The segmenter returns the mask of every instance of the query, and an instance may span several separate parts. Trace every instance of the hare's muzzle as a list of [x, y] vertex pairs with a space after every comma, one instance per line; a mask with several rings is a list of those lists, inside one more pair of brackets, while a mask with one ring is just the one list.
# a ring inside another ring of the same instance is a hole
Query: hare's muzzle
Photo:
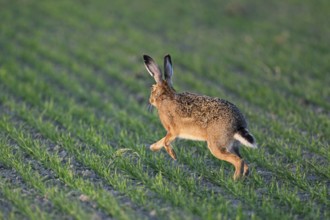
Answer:
[[156, 106], [155, 103], [155, 99], [151, 96], [149, 99], [149, 103], [154, 106]]

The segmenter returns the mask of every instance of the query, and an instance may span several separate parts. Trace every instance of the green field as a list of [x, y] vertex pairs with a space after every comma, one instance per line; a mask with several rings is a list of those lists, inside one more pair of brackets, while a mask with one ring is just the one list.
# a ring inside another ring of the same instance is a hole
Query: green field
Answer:
[[[330, 122], [330, 0], [308, 1], [289, 0], [285, 1], [238, 0], [234, 1], [179, 1], [175, 0], [159, 1], [104, 1], [74, 1], [0, 0], [0, 219], [330, 219], [330, 152], [329, 148]], [[203, 142], [176, 140], [174, 147], [179, 160], [173, 161], [165, 151], [151, 152], [148, 146], [163, 137], [165, 133], [156, 113], [147, 111], [150, 88], [154, 81], [144, 67], [142, 54], [150, 54], [160, 65], [166, 53], [171, 54], [174, 67], [174, 86], [178, 92], [188, 91], [226, 99], [236, 104], [246, 116], [251, 133], [255, 136], [259, 146], [257, 150], [241, 148], [241, 153], [250, 166], [250, 176], [240, 181], [233, 181], [234, 166], [213, 157]]]

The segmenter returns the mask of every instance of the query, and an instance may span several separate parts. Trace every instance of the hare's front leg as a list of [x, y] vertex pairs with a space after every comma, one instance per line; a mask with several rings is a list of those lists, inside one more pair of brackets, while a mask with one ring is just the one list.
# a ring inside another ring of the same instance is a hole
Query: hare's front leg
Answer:
[[230, 163], [235, 166], [234, 180], [236, 180], [240, 178], [244, 172], [244, 162], [240, 157], [235, 154], [228, 152], [227, 149], [222, 147], [218, 146], [216, 142], [208, 142], [208, 147], [212, 154], [219, 159], [222, 160], [226, 161]]
[[177, 159], [176, 155], [170, 143], [176, 138], [176, 135], [171, 134], [173, 133], [168, 132], [166, 136], [163, 138], [165, 138], [164, 141], [164, 145], [167, 152], [175, 161]]
[[176, 155], [173, 149], [170, 144], [176, 137], [177, 136], [170, 134], [172, 133], [167, 133], [167, 135], [160, 140], [150, 146], [150, 149], [153, 151], [158, 151], [163, 147], [165, 147], [166, 150], [171, 157], [175, 160], [176, 160]]

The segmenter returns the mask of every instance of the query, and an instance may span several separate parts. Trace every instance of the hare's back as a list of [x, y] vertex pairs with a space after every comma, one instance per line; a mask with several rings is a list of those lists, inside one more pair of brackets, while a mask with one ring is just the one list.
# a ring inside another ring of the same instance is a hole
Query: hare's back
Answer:
[[242, 127], [245, 128], [246, 124], [245, 118], [236, 106], [230, 102], [222, 99], [207, 96], [197, 95], [192, 93], [184, 92], [186, 93], [176, 94], [175, 99], [177, 103], [176, 108], [176, 112], [180, 117], [185, 118], [191, 118], [195, 120], [197, 124], [201, 125], [204, 127], [211, 123], [220, 123], [232, 127], [234, 130]]

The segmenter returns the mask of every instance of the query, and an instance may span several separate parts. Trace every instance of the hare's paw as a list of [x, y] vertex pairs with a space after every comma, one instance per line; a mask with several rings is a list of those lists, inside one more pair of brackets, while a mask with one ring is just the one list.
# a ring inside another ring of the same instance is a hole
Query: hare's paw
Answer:
[[249, 174], [249, 168], [247, 164], [245, 162], [243, 172], [243, 176], [248, 176]]
[[151, 147], [149, 147], [151, 151], [154, 151], [155, 152], [160, 150], [163, 146], [160, 146], [156, 143], [153, 144], [149, 146]]
[[175, 152], [171, 146], [165, 146], [165, 148], [168, 154], [175, 160], [177, 160], [177, 157]]
[[150, 146], [150, 150], [155, 151], [159, 151], [164, 145], [164, 143], [165, 137], [163, 138], [151, 145]]
[[248, 172], [248, 167], [244, 161], [245, 160], [240, 160], [237, 166], [235, 166], [235, 172], [233, 178], [236, 181], [240, 179], [244, 176], [248, 174], [245, 173]]
[[239, 181], [237, 180], [241, 179], [242, 175], [241, 173], [236, 171], [237, 172], [235, 172], [233, 177], [234, 181]]

